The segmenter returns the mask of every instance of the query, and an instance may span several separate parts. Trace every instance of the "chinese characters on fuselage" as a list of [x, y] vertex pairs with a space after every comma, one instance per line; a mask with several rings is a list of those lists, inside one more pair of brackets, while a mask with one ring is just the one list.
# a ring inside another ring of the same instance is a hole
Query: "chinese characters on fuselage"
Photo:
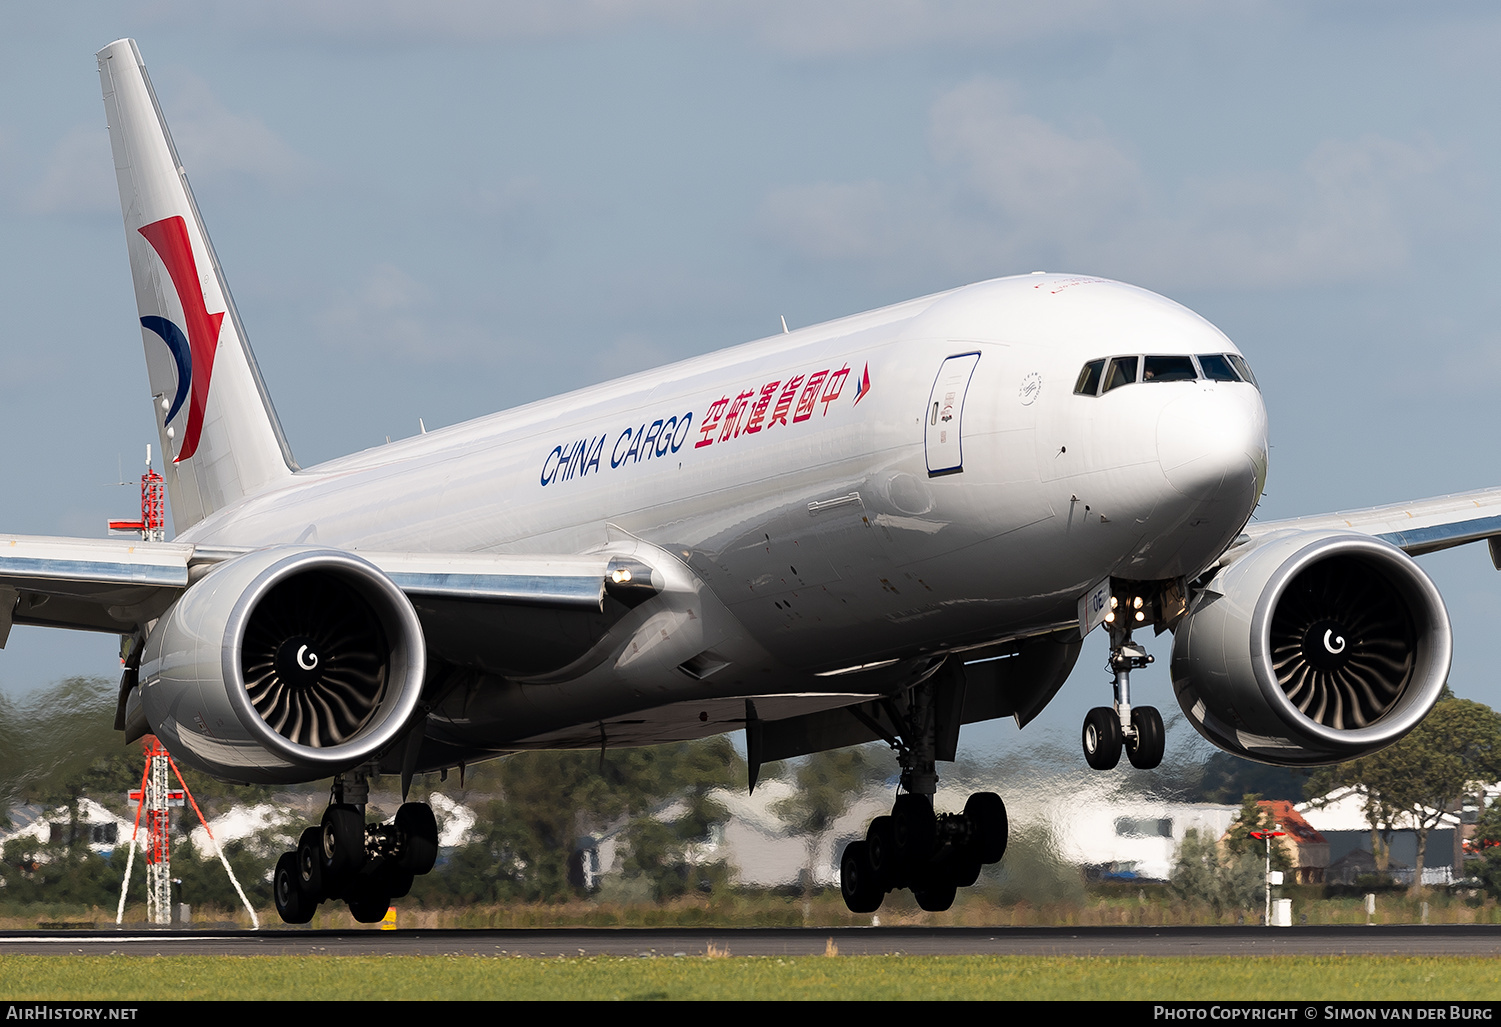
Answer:
[[[851, 369], [847, 364], [834, 371], [826, 368], [809, 373], [803, 372], [724, 395], [710, 404], [694, 430], [695, 413], [691, 411], [620, 430], [607, 452], [610, 469], [679, 453], [691, 435], [697, 435], [692, 447], [696, 450], [767, 431], [777, 426], [789, 427], [810, 420], [816, 413], [827, 417], [829, 406], [841, 397]], [[603, 471], [609, 433], [566, 441], [553, 447], [544, 459], [539, 480], [542, 487]]]

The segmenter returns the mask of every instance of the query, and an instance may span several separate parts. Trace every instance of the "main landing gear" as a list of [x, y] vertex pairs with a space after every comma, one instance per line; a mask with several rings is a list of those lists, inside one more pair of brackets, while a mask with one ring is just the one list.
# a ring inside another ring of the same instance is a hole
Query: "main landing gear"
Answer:
[[1147, 706], [1132, 708], [1130, 704], [1130, 671], [1150, 665], [1155, 659], [1132, 641], [1130, 627], [1110, 625], [1111, 645], [1109, 664], [1114, 673], [1114, 706], [1092, 708], [1085, 717], [1082, 733], [1082, 744], [1086, 762], [1095, 770], [1108, 770], [1117, 766], [1123, 747], [1131, 764], [1138, 769], [1153, 769], [1160, 764], [1164, 754], [1165, 736], [1161, 715], [1155, 707]]
[[407, 895], [416, 877], [431, 871], [437, 855], [438, 829], [430, 805], [412, 802], [403, 804], [390, 824], [366, 824], [363, 811], [369, 793], [365, 775], [357, 773], [351, 782], [341, 775], [334, 780], [333, 800], [324, 813], [320, 825], [304, 830], [294, 851], [283, 853], [276, 866], [273, 881], [274, 900], [279, 914], [286, 923], [303, 924], [309, 922], [321, 901], [344, 900], [357, 923], [377, 923], [383, 919], [393, 899]]
[[974, 885], [983, 866], [1001, 860], [1009, 838], [1006, 809], [999, 796], [988, 792], [971, 794], [962, 813], [935, 813], [934, 804], [937, 782], [936, 759], [953, 760], [962, 698], [962, 684], [958, 703], [948, 703], [940, 715], [937, 689], [931, 680], [911, 690], [905, 711], [889, 702], [885, 714], [900, 727], [901, 741], [881, 730], [898, 755], [903, 793], [896, 797], [891, 814], [873, 819], [864, 840], [847, 844], [840, 865], [841, 892], [848, 908], [854, 913], [875, 913], [891, 889], [910, 888], [922, 910], [944, 911], [953, 904], [958, 888]]
[[957, 889], [975, 884], [983, 865], [1000, 861], [1008, 841], [1008, 821], [1003, 801], [992, 792], [973, 793], [960, 814], [935, 814], [931, 796], [898, 794], [891, 815], [877, 817], [870, 825], [865, 840], [847, 844], [841, 862], [841, 892], [848, 908], [858, 914], [878, 911], [887, 891], [910, 887], [919, 906], [926, 911], [946, 911], [955, 901]]

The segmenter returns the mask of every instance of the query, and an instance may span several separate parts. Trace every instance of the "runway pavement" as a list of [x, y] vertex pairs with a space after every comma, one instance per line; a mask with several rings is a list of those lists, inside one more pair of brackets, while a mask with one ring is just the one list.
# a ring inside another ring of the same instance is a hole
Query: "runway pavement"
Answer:
[[1266, 955], [1352, 955], [1501, 956], [1501, 926], [1426, 926], [1131, 928], [933, 928], [719, 929], [353, 930], [172, 931], [139, 929], [43, 932], [0, 932], [0, 954], [101, 955], [465, 955], [499, 957], [650, 957], [703, 956], [711, 947], [734, 956], [823, 956], [831, 939], [841, 955], [1245, 956]]

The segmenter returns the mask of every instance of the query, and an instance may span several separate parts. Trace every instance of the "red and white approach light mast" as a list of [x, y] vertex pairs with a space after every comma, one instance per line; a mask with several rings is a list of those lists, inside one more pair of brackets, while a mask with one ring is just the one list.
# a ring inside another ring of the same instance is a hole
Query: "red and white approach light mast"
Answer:
[[151, 447], [148, 443], [146, 450], [146, 473], [141, 476], [141, 515], [138, 521], [112, 520], [107, 523], [110, 531], [139, 531], [144, 542], [159, 542], [165, 540], [164, 478], [152, 468]]
[[[170, 808], [191, 804], [255, 927], [259, 927], [257, 914], [248, 900], [174, 762], [155, 736], [147, 734], [144, 739], [146, 762], [141, 788], [128, 794], [128, 800], [137, 810], [117, 914], [117, 925], [122, 920], [143, 814], [147, 824], [147, 839], [143, 848], [146, 865], [147, 919], [151, 924], [166, 925], [171, 924]], [[164, 479], [152, 468], [151, 449], [149, 443], [146, 452], [146, 473], [141, 476], [141, 516], [139, 521], [108, 521], [110, 531], [138, 531], [144, 543], [165, 541]], [[177, 777], [180, 789], [170, 788], [169, 771]], [[122, 663], [125, 658], [130, 638], [122, 637]]]

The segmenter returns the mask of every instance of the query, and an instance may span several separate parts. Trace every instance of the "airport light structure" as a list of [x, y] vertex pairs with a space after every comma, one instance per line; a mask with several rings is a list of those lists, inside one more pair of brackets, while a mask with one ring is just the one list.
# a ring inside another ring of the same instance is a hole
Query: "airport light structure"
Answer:
[[[144, 736], [146, 764], [140, 789], [127, 794], [128, 801], [136, 807], [136, 818], [115, 922], [121, 924], [143, 815], [147, 824], [147, 840], [143, 847], [146, 866], [147, 919], [152, 924], [168, 925], [172, 922], [170, 810], [190, 803], [256, 928], [260, 927], [258, 918], [172, 758], [154, 735]], [[152, 467], [152, 448], [146, 445], [146, 471], [140, 479], [140, 520], [109, 520], [108, 527], [111, 532], [138, 531], [143, 542], [165, 542], [164, 478]], [[126, 663], [139, 656], [130, 652], [132, 637], [122, 636], [121, 660]], [[168, 771], [175, 775], [181, 789], [171, 789]]]
[[1274, 823], [1272, 831], [1249, 831], [1250, 837], [1265, 841], [1266, 847], [1266, 857], [1264, 883], [1265, 895], [1264, 926], [1273, 926], [1270, 914], [1271, 902], [1271, 891], [1273, 883], [1282, 884], [1280, 871], [1277, 879], [1274, 883], [1270, 865], [1270, 850], [1272, 842], [1271, 838], [1283, 836], [1287, 833], [1276, 829], [1281, 826]]
[[[117, 926], [122, 921], [143, 815], [147, 826], [147, 838], [142, 846], [146, 868], [147, 921], [162, 926], [172, 923], [170, 848], [170, 810], [190, 804], [256, 929], [260, 926], [257, 916], [175, 763], [153, 734], [144, 737], [146, 761], [141, 788], [128, 793], [128, 799], [136, 808], [136, 815], [116, 918]], [[180, 788], [170, 788], [169, 770], [176, 778]]]
[[144, 542], [165, 542], [165, 515], [164, 478], [153, 469], [151, 447], [148, 443], [146, 450], [146, 473], [142, 475], [140, 482], [141, 500], [139, 520], [108, 520], [108, 528], [112, 532], [137, 531]]

